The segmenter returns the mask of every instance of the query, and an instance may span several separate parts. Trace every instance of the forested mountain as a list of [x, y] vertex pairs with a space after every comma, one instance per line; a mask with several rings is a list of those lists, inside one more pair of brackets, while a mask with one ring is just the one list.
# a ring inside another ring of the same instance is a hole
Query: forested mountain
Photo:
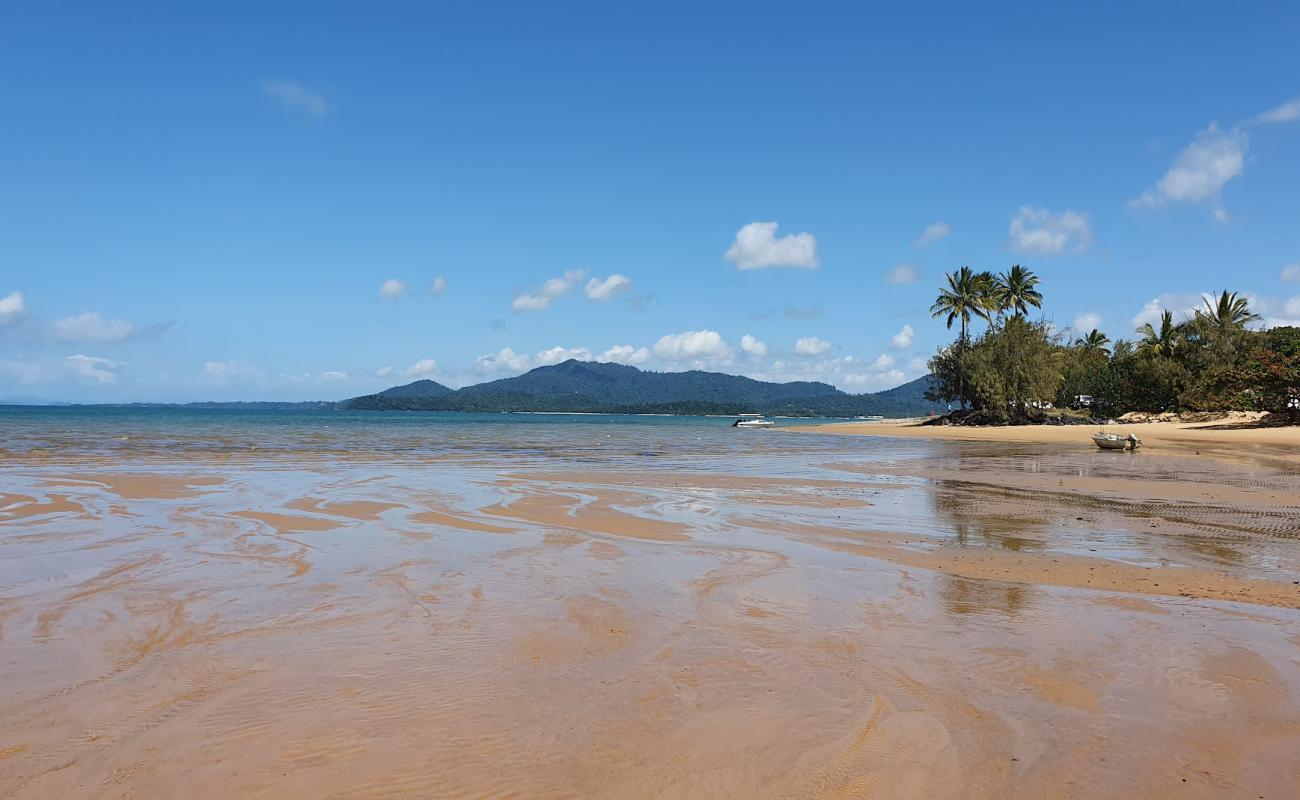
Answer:
[[788, 416], [852, 416], [876, 414], [895, 417], [924, 415], [936, 407], [924, 398], [928, 377], [878, 394], [851, 395], [822, 382], [771, 383], [733, 375], [700, 371], [656, 373], [624, 365], [571, 360], [555, 365], [536, 368], [522, 375], [453, 390], [430, 381], [420, 381], [345, 402], [345, 408], [367, 410], [518, 411], [549, 411], [631, 413], [730, 414], [752, 412]]

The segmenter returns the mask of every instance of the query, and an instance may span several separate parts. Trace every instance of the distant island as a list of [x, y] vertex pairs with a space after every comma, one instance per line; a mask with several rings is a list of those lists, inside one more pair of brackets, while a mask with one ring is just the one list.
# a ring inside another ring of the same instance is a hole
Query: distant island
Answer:
[[850, 394], [822, 382], [765, 382], [741, 376], [706, 371], [654, 372], [615, 363], [587, 362], [571, 359], [558, 364], [539, 367], [517, 377], [496, 380], [455, 390], [430, 380], [421, 380], [343, 402], [340, 407], [351, 410], [414, 411], [622, 413], [702, 415], [754, 412], [774, 416], [809, 417], [851, 417], [873, 415], [895, 418], [922, 416], [941, 409], [924, 396], [932, 385], [928, 376], [879, 393]]

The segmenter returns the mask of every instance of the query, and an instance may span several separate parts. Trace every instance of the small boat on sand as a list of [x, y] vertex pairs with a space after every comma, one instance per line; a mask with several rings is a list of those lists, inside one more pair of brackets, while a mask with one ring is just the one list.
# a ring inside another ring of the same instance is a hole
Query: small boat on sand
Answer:
[[1094, 433], [1092, 439], [1097, 447], [1104, 450], [1135, 450], [1143, 444], [1132, 432], [1126, 436], [1109, 433]]
[[746, 414], [740, 414], [738, 419], [733, 423], [732, 427], [743, 428], [769, 428], [774, 426], [773, 422], [756, 413], [750, 413]]

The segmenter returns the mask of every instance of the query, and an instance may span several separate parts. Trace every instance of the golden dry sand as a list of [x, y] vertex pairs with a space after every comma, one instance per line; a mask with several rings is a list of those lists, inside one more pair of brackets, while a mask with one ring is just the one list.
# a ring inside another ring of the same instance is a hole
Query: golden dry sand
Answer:
[[[1228, 455], [1172, 432], [1137, 454], [1096, 453], [1078, 429], [1042, 429], [1049, 441], [752, 436], [745, 453], [694, 458], [478, 457], [441, 462], [312, 457], [296, 461], [176, 457], [165, 463], [52, 464], [43, 452], [0, 469], [0, 798], [1285, 798], [1300, 784], [1300, 476], [1275, 438]], [[806, 442], [766, 454], [755, 442]]]

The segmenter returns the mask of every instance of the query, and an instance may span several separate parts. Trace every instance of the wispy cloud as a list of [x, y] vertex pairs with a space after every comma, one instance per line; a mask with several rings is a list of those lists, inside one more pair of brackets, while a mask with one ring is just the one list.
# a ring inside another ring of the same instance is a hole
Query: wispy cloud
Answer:
[[447, 288], [447, 282], [443, 276], [437, 276], [432, 283], [430, 289], [430, 293], [436, 298], [442, 296]]
[[116, 383], [117, 373], [126, 363], [105, 358], [78, 354], [66, 357], [65, 362], [76, 375], [94, 380], [102, 384]]
[[318, 118], [325, 116], [329, 109], [325, 99], [318, 94], [308, 90], [296, 81], [288, 80], [273, 80], [263, 83], [263, 90], [269, 96], [275, 99], [288, 108], [303, 112], [313, 117]]
[[5, 325], [15, 322], [24, 315], [26, 307], [23, 293], [19, 291], [14, 291], [0, 299], [0, 325]]
[[776, 238], [777, 222], [753, 222], [744, 226], [737, 232], [734, 242], [724, 255], [725, 259], [735, 264], [738, 269], [745, 270], [778, 267], [789, 267], [815, 269], [821, 266], [816, 254], [816, 239], [812, 234], [805, 232]]
[[1018, 253], [1048, 256], [1060, 254], [1067, 251], [1078, 254], [1086, 251], [1093, 242], [1088, 213], [1068, 210], [1055, 214], [1047, 209], [1023, 206], [1012, 219], [1009, 230], [1009, 247]]
[[907, 264], [898, 264], [886, 272], [886, 279], [888, 283], [896, 285], [904, 285], [916, 283], [919, 278], [919, 269], [913, 265]]
[[630, 290], [632, 286], [632, 282], [628, 277], [615, 273], [603, 279], [596, 277], [591, 278], [586, 284], [584, 291], [587, 298], [593, 301], [605, 301]]
[[1292, 122], [1300, 119], [1300, 98], [1296, 98], [1256, 116], [1228, 130], [1222, 130], [1216, 122], [1212, 122], [1193, 139], [1177, 156], [1174, 163], [1153, 186], [1128, 203], [1129, 208], [1157, 208], [1172, 203], [1211, 203], [1213, 218], [1223, 223], [1229, 217], [1221, 201], [1222, 190], [1228, 183], [1242, 174], [1245, 168], [1250, 141], [1248, 129], [1257, 126]]
[[927, 226], [921, 234], [914, 240], [913, 245], [917, 247], [925, 247], [946, 237], [950, 234], [951, 230], [950, 226], [944, 221], [938, 221]]
[[1281, 274], [1281, 280], [1290, 283], [1300, 283], [1300, 262], [1286, 264], [1282, 269]]
[[397, 299], [406, 293], [408, 287], [406, 283], [396, 278], [389, 278], [382, 283], [379, 290], [380, 295], [389, 299]]
[[86, 312], [79, 315], [62, 318], [54, 321], [51, 325], [49, 334], [52, 339], [59, 342], [121, 342], [132, 336], [136, 329], [135, 324], [119, 319], [106, 319], [97, 313]]
[[549, 308], [553, 301], [564, 295], [580, 282], [586, 275], [585, 270], [569, 270], [559, 277], [549, 279], [537, 290], [530, 292], [521, 292], [513, 299], [511, 307], [514, 312], [540, 311]]

